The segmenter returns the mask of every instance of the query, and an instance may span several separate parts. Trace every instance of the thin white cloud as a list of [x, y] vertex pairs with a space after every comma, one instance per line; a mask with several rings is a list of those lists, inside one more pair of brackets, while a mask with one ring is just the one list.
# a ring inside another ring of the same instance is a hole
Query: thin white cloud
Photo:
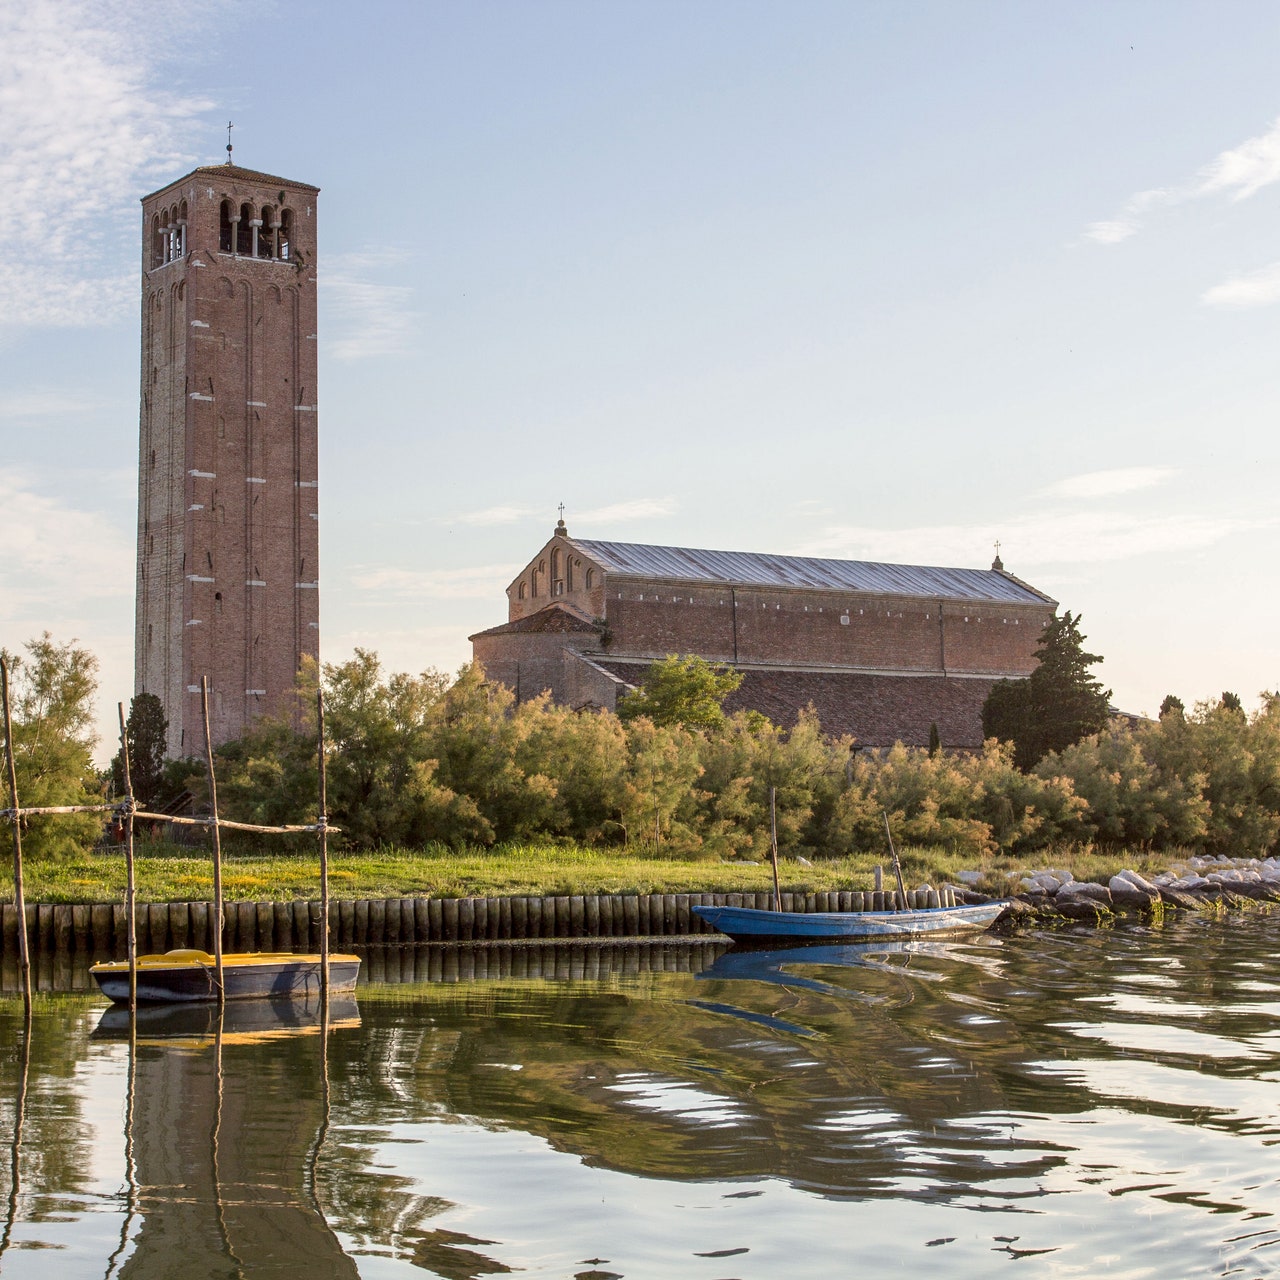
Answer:
[[1201, 297], [1201, 302], [1209, 306], [1243, 309], [1268, 305], [1280, 301], [1280, 262], [1276, 262], [1251, 273], [1231, 278], [1207, 290]]
[[617, 523], [634, 520], [661, 518], [674, 514], [677, 506], [673, 498], [646, 498], [611, 504], [576, 513], [567, 513], [575, 525], [595, 525]]
[[1201, 171], [1201, 181], [1194, 193], [1199, 196], [1227, 191], [1233, 200], [1246, 199], [1264, 187], [1280, 180], [1280, 117], [1267, 133], [1247, 140], [1236, 147], [1223, 152]]
[[359, 589], [390, 599], [412, 599], [431, 598], [444, 599], [501, 598], [507, 586], [523, 565], [512, 563], [452, 569], [436, 569], [414, 570], [388, 566], [379, 568], [359, 568], [353, 573], [352, 582]]
[[[199, 115], [210, 108], [208, 101], [158, 85], [157, 65], [168, 51], [166, 23], [153, 21], [133, 6], [96, 3], [91, 0], [29, 0], [0, 7], [0, 210], [6, 243], [0, 266], [0, 327], [83, 326], [109, 322], [135, 303], [137, 200], [141, 192], [192, 163], [190, 140]], [[184, 8], [184, 26], [189, 38], [202, 5]]]
[[439, 522], [449, 524], [456, 523], [477, 526], [486, 526], [516, 523], [521, 520], [545, 513], [544, 509], [540, 507], [505, 505], [486, 508], [450, 517], [440, 517]]
[[406, 286], [378, 281], [378, 275], [394, 275], [407, 259], [405, 252], [392, 249], [366, 250], [336, 256], [323, 267], [320, 282], [321, 295], [326, 307], [325, 324], [336, 332], [324, 342], [326, 353], [341, 361], [354, 361], [404, 353], [410, 349], [419, 314], [412, 308], [413, 290]]
[[1049, 487], [1044, 491], [1046, 495], [1071, 499], [1089, 499], [1128, 493], [1160, 485], [1178, 473], [1176, 469], [1164, 466], [1119, 468], [1083, 474], [1067, 478]]
[[1084, 231], [1087, 238], [1103, 244], [1115, 244], [1129, 238], [1141, 228], [1145, 214], [1155, 207], [1173, 206], [1195, 199], [1224, 193], [1234, 201], [1247, 199], [1262, 189], [1280, 180], [1280, 117], [1268, 131], [1222, 152], [1199, 170], [1196, 179], [1178, 187], [1153, 189], [1137, 193], [1128, 199], [1113, 218], [1092, 223]]
[[1015, 573], [1048, 565], [1075, 565], [1114, 562], [1151, 554], [1168, 554], [1205, 548], [1236, 534], [1280, 526], [1280, 517], [1219, 517], [1171, 516], [1151, 517], [1129, 512], [1049, 512], [991, 522], [886, 530], [857, 526], [830, 526], [821, 537], [799, 547], [797, 554], [916, 564], [974, 564], [982, 562], [998, 538], [1006, 568]]
[[[565, 519], [570, 528], [667, 517], [675, 513], [677, 507], [673, 497], [632, 499], [580, 511], [565, 507]], [[500, 505], [440, 518], [438, 523], [486, 526], [517, 523], [524, 520], [545, 518], [549, 513], [544, 505], [511, 505]]]
[[0, 544], [6, 551], [0, 562], [0, 619], [7, 624], [61, 614], [70, 602], [131, 596], [133, 591], [135, 549], [132, 539], [99, 512], [75, 508], [62, 500], [39, 491], [28, 475], [0, 468]]
[[72, 394], [52, 388], [7, 395], [0, 394], [0, 420], [15, 420], [67, 416], [92, 413], [100, 410], [110, 402], [103, 399], [86, 395]]

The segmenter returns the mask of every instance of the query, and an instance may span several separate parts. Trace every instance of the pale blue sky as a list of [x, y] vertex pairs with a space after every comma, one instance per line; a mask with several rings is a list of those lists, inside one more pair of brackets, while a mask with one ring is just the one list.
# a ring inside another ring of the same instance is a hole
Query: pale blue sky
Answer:
[[84, 642], [102, 658], [102, 723], [131, 695], [137, 397], [138, 197], [198, 164], [220, 162], [231, 117], [238, 163], [320, 185], [322, 604], [324, 658], [374, 647], [394, 669], [453, 668], [470, 656], [466, 635], [505, 618], [504, 584], [551, 530], [561, 500], [571, 532], [591, 537], [983, 567], [998, 536], [1007, 567], [1077, 611], [1120, 706], [1152, 713], [1168, 690], [1193, 699], [1277, 687], [1277, 353], [1280, 349], [1280, 10], [1273, 3], [545, 3], [191, 4], [165, 11], [139, 3], [9, 0], [0, 18], [0, 642], [12, 647], [42, 630]]

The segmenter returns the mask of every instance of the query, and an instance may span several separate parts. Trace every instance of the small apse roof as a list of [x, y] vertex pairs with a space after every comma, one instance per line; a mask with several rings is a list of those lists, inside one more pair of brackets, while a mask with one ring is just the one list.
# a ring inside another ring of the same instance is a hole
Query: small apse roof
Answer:
[[908, 565], [589, 540], [567, 539], [611, 575], [744, 586], [855, 591], [865, 593], [1012, 603], [1057, 605], [1050, 597], [1002, 571]]

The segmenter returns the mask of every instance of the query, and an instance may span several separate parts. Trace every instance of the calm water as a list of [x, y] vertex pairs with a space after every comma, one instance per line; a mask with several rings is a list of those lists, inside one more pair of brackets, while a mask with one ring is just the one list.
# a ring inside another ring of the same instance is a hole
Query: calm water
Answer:
[[231, 1007], [220, 1030], [209, 1013], [140, 1024], [136, 1044], [104, 1018], [102, 1001], [78, 993], [40, 998], [26, 1054], [20, 1003], [0, 998], [0, 1268], [6, 1277], [483, 1277], [505, 1273], [552, 1277], [988, 1276], [1010, 1266], [1018, 1276], [1280, 1276], [1280, 918], [1251, 917], [1150, 929], [1045, 933], [875, 952], [723, 953], [714, 947], [636, 952], [489, 953], [456, 965], [409, 956], [395, 971], [447, 979], [371, 982], [321, 1036], [311, 1010], [292, 1008], [284, 1021], [260, 1009]]

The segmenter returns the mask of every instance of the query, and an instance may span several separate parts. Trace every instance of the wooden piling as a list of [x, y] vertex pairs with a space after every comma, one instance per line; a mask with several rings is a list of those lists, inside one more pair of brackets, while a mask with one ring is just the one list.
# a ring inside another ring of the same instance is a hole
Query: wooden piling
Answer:
[[8, 660], [0, 654], [0, 698], [3, 704], [3, 718], [7, 777], [12, 813], [9, 819], [12, 831], [14, 896], [19, 975], [28, 1027], [31, 1013], [31, 981], [30, 952], [24, 892], [20, 805], [16, 775], [10, 701], [10, 686]]

